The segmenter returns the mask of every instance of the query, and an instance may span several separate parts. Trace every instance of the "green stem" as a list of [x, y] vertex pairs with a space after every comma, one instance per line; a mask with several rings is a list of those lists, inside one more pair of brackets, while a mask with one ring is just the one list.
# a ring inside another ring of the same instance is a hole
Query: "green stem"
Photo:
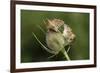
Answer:
[[69, 56], [68, 55], [68, 54], [65, 49], [65, 48], [60, 51], [64, 54], [64, 55], [67, 60], [70, 61], [71, 60]]

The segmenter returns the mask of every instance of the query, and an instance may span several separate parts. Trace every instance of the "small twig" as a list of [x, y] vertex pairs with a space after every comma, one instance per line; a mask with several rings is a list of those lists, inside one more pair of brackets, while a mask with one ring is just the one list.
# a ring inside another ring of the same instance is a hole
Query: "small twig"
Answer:
[[70, 49], [70, 44], [67, 50], [67, 54], [68, 53]]
[[52, 58], [57, 55], [55, 54], [49, 57], [47, 58]]
[[69, 56], [68, 55], [68, 54], [65, 49], [64, 47], [61, 51], [64, 55], [67, 60], [70, 61], [71, 60]]
[[42, 27], [38, 25], [37, 26], [45, 35], [46, 31], [45, 33], [44, 29], [42, 29]]

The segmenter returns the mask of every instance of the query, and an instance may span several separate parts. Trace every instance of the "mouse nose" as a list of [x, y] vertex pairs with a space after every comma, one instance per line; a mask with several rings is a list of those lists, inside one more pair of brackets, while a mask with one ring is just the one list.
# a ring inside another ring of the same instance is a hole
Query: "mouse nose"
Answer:
[[69, 39], [70, 41], [71, 42], [75, 40], [75, 35], [72, 33]]
[[70, 39], [73, 43], [74, 42], [76, 38], [76, 37], [73, 33], [72, 36]]

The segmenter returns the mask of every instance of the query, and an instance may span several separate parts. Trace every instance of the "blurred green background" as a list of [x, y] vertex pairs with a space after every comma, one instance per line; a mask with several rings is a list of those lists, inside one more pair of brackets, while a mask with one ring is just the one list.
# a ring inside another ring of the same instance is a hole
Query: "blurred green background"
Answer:
[[[48, 53], [45, 49], [43, 49], [39, 43], [37, 41], [32, 34], [32, 32], [34, 32], [41, 42], [46, 46], [47, 46], [45, 40], [45, 34], [43, 34], [43, 33], [40, 29], [39, 30], [37, 26], [39, 25], [40, 26], [46, 31], [46, 27], [44, 23], [45, 20], [48, 19], [53, 19], [55, 18], [63, 20], [63, 21], [71, 27], [76, 36], [76, 38], [74, 42], [72, 44], [70, 51], [68, 53], [72, 61], [73, 60], [85, 60], [89, 59], [89, 13], [85, 13], [69, 12], [62, 12], [46, 11], [41, 11], [25, 10], [21, 10], [21, 62], [25, 62], [23, 63], [30, 62], [36, 62], [53, 61], [60, 61], [65, 60], [64, 56], [60, 53], [56, 56], [52, 58], [47, 58], [53, 54]], [[67, 47], [66, 48], [67, 50]]]

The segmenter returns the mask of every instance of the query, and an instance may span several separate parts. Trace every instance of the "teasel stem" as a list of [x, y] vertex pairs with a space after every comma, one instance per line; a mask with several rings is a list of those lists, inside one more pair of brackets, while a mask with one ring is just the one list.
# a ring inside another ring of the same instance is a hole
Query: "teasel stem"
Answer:
[[65, 49], [64, 47], [61, 51], [64, 55], [67, 60], [70, 61], [71, 60], [68, 54]]

